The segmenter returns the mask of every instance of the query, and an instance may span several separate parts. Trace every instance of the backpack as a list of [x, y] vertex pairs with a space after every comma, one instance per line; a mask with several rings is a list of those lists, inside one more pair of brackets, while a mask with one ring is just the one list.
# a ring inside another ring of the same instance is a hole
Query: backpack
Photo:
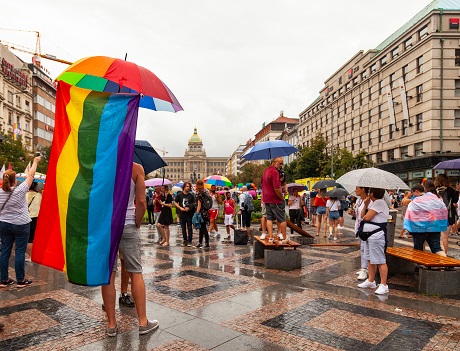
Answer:
[[340, 202], [341, 210], [346, 211], [347, 211], [349, 207], [348, 206], [348, 202], [345, 200], [340, 200]]
[[148, 200], [147, 202], [147, 206], [151, 207], [153, 204], [153, 196], [149, 196], [147, 195]]
[[203, 195], [203, 199], [202, 206], [205, 211], [211, 210], [213, 202], [212, 198], [208, 193], [204, 192], [201, 194]]
[[245, 203], [245, 207], [247, 211], [254, 211], [254, 205], [253, 198], [250, 194], [246, 194]]
[[449, 197], [447, 190], [447, 187], [439, 187], [436, 189], [438, 193], [442, 198], [443, 201], [446, 206], [449, 213], [449, 217], [451, 217], [451, 201], [452, 201]]

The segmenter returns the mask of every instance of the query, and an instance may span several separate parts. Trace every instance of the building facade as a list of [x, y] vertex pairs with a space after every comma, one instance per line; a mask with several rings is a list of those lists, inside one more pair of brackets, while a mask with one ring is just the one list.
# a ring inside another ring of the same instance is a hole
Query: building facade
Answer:
[[300, 113], [299, 142], [305, 146], [309, 146], [316, 133], [321, 132], [333, 147], [345, 148], [355, 154], [362, 150], [367, 151], [369, 160], [374, 162], [378, 167], [396, 174], [410, 185], [434, 176], [433, 167], [441, 160], [460, 157], [459, 137], [460, 133], [460, 36], [459, 28], [460, 1], [433, 1], [375, 49], [366, 52], [360, 51], [328, 78], [318, 98]]
[[241, 156], [247, 145], [241, 144], [233, 152], [227, 160], [226, 170], [226, 174], [231, 177], [236, 176], [238, 175], [241, 169]]
[[[263, 124], [261, 129], [255, 134], [255, 138], [253, 140], [249, 139], [244, 149], [243, 150], [243, 154], [250, 150], [254, 145], [266, 141], [279, 139], [284, 131], [298, 126], [300, 119], [294, 118], [285, 117], [283, 111], [281, 111], [279, 117], [267, 124]], [[243, 158], [241, 161], [241, 167], [247, 162], [256, 162], [261, 164], [265, 162], [265, 160], [253, 161], [248, 161]]]
[[33, 121], [31, 79], [31, 72], [26, 64], [7, 49], [4, 45], [0, 44], [0, 62], [1, 66], [0, 81], [0, 131], [5, 135], [11, 135], [17, 138], [21, 138], [26, 150], [33, 153]]
[[183, 157], [162, 157], [169, 164], [165, 169], [165, 177], [172, 181], [174, 183], [181, 181], [189, 181], [195, 184], [197, 179], [202, 179], [208, 176], [217, 174], [225, 176], [226, 174], [227, 157], [208, 157], [206, 154], [201, 137], [197, 133], [196, 127], [188, 142], [188, 146]]
[[35, 64], [29, 64], [28, 66], [32, 73], [33, 112], [34, 116], [33, 123], [33, 143], [35, 151], [39, 151], [44, 147], [50, 147], [52, 142], [54, 130], [55, 118], [56, 85], [45, 70], [44, 68]]

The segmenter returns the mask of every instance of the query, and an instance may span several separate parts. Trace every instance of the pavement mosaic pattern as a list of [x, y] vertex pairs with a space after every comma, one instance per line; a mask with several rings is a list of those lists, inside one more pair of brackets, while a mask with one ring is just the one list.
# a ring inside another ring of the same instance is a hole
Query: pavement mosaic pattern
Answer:
[[[172, 225], [170, 247], [157, 246], [158, 236], [156, 230], [144, 225], [141, 237], [148, 317], [160, 320], [160, 329], [150, 334], [139, 337], [136, 309], [117, 305], [117, 318], [120, 334], [113, 339], [105, 335], [106, 316], [101, 307], [102, 300], [99, 287], [82, 287], [67, 283], [62, 273], [31, 263], [26, 263], [26, 277], [34, 281], [32, 285], [18, 290], [15, 285], [0, 289], [0, 323], [5, 323], [5, 329], [0, 332], [0, 350], [69, 350], [86, 351], [105, 350], [182, 351], [267, 350], [271, 351], [304, 350], [460, 350], [460, 297], [425, 296], [417, 292], [417, 279], [410, 275], [389, 275], [390, 295], [377, 296], [372, 289], [358, 289], [356, 271], [360, 266], [359, 248], [355, 246], [305, 246], [299, 249], [302, 253], [302, 268], [291, 272], [265, 269], [263, 259], [253, 260], [252, 245], [238, 246], [212, 238], [210, 248], [181, 247], [180, 227]], [[357, 243], [352, 231], [353, 224], [347, 220], [336, 243], [347, 244]], [[449, 255], [460, 255], [460, 247], [451, 246]], [[316, 243], [329, 244], [333, 242], [322, 237], [315, 237]], [[396, 239], [396, 245], [412, 245], [409, 240]], [[13, 261], [11, 261], [10, 276], [14, 277]], [[306, 230], [314, 233], [316, 229], [306, 226]], [[116, 284], [119, 288], [119, 273]]]

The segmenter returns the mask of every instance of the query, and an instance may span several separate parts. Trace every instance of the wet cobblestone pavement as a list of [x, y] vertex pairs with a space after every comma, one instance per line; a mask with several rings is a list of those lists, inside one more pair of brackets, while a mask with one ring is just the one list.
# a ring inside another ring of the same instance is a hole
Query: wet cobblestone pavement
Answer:
[[[101, 307], [102, 300], [99, 288], [70, 285], [61, 273], [27, 261], [25, 277], [34, 281], [31, 286], [21, 289], [14, 287], [0, 288], [0, 322], [6, 325], [0, 333], [0, 350], [73, 350], [82, 351], [105, 350], [181, 351], [228, 350], [350, 350], [460, 350], [460, 296], [427, 296], [417, 292], [417, 278], [410, 275], [390, 275], [388, 281], [390, 295], [375, 295], [373, 290], [357, 288], [356, 271], [360, 265], [359, 246], [303, 246], [299, 249], [302, 253], [301, 269], [291, 271], [272, 270], [264, 268], [264, 259], [253, 259], [252, 245], [238, 246], [211, 238], [211, 248], [181, 247], [180, 227], [172, 225], [170, 247], [160, 247], [155, 243], [158, 239], [156, 230], [144, 225], [142, 229], [143, 263], [147, 294], [147, 310], [149, 318], [159, 320], [160, 329], [147, 335], [139, 336], [135, 309], [117, 305], [118, 337], [110, 338], [105, 335], [106, 317]], [[351, 221], [346, 221], [345, 228], [340, 230], [338, 243], [355, 244]], [[449, 255], [460, 258], [460, 247], [455, 244], [458, 238], [451, 238]], [[395, 246], [411, 246], [411, 240], [396, 239]], [[314, 240], [318, 243], [332, 243], [321, 236]], [[317, 229], [307, 225], [303, 228], [314, 234]], [[12, 265], [9, 272], [14, 276]]]

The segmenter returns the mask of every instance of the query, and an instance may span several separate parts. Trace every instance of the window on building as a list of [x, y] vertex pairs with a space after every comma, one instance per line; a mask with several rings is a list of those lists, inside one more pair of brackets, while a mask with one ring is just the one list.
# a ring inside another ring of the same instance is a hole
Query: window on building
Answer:
[[399, 54], [399, 48], [398, 46], [396, 47], [392, 50], [392, 55], [393, 59], [397, 57]]
[[363, 137], [361, 136], [359, 136], [359, 148], [362, 149], [363, 147]]
[[363, 115], [360, 115], [359, 117], [359, 121], [360, 127], [363, 127], [363, 122], [364, 118]]
[[390, 75], [389, 78], [389, 84], [391, 89], [395, 88], [395, 80], [396, 74], [394, 73]]
[[425, 26], [421, 28], [418, 32], [418, 36], [419, 40], [421, 40], [428, 36], [428, 25], [425, 25]]
[[357, 77], [353, 79], [353, 84], [354, 86], [358, 85], [359, 81], [358, 77]]
[[416, 125], [415, 129], [418, 131], [421, 131], [423, 126], [423, 116], [420, 112], [419, 114], [415, 116], [416, 121], [415, 122], [415, 127]]
[[423, 85], [420, 85], [416, 87], [417, 101], [418, 102], [422, 102], [423, 100]]
[[404, 82], [408, 81], [407, 80], [407, 75], [409, 71], [409, 67], [410, 66], [406, 65], [402, 67], [402, 77]]
[[406, 50], [410, 48], [411, 46], [412, 48], [412, 37], [411, 37], [407, 39], [406, 40], [404, 43], [404, 47]]
[[395, 127], [392, 123], [390, 126], [389, 124], [389, 138], [391, 141], [394, 137], [394, 131]]
[[378, 108], [378, 113], [379, 119], [382, 119], [383, 117], [383, 109], [382, 105], [379, 105]]
[[26, 99], [25, 104], [25, 110], [29, 112], [30, 112], [30, 101], [27, 101]]
[[378, 152], [377, 155], [377, 163], [382, 163], [383, 161], [383, 157], [382, 152]]
[[419, 56], [416, 60], [416, 72], [417, 74], [422, 73], [423, 73], [423, 56]]
[[456, 79], [455, 82], [455, 96], [458, 97], [460, 96], [460, 79]]
[[408, 155], [408, 146], [402, 146], [400, 149], [400, 155], [403, 157], [407, 157]]
[[460, 49], [455, 49], [455, 66], [460, 66]]
[[371, 65], [370, 70], [371, 70], [371, 74], [377, 71], [377, 63], [373, 63], [375, 64]]
[[343, 125], [344, 136], [345, 134], [346, 136], [347, 127], [347, 123], [346, 121]]
[[372, 123], [373, 109], [369, 109], [368, 122], [370, 124]]
[[361, 74], [361, 79], [363, 80], [367, 78], [367, 71], [363, 71]]
[[391, 149], [387, 151], [388, 160], [390, 161], [394, 161], [394, 149]]
[[8, 123], [9, 125], [13, 125], [12, 116], [12, 112], [10, 111], [8, 111]]
[[343, 87], [339, 89], [339, 95], [342, 95], [344, 91], [344, 88]]
[[354, 118], [352, 118], [351, 121], [351, 130], [354, 130]]
[[383, 142], [383, 130], [384, 129], [380, 128], [378, 130], [378, 138], [379, 142]]
[[379, 95], [383, 95], [384, 93], [384, 86], [383, 81], [381, 81], [377, 84], [379, 84]]
[[339, 85], [342, 85], [342, 77], [339, 77], [338, 82]]
[[10, 90], [9, 92], [8, 90], [7, 95], [8, 102], [12, 104], [13, 102], [13, 94]]
[[359, 103], [361, 107], [363, 104], [364, 97], [364, 93], [360, 93], [359, 99]]
[[454, 121], [454, 126], [456, 127], [460, 127], [460, 110], [455, 110], [454, 113], [455, 120]]
[[346, 84], [346, 90], [350, 90], [352, 86], [351, 87], [351, 82], [350, 82]]
[[333, 98], [334, 100], [337, 99], [338, 95], [338, 93], [336, 92], [333, 94]]
[[387, 56], [384, 56], [384, 57], [380, 59], [380, 66], [382, 67], [387, 64]]
[[415, 156], [422, 156], [423, 154], [423, 142], [419, 142], [421, 143], [415, 143], [414, 146]]
[[368, 100], [370, 104], [372, 97], [372, 87], [369, 87], [368, 90]]
[[372, 145], [372, 132], [369, 132], [369, 137], [368, 135], [369, 141], [368, 139], [369, 146]]
[[403, 137], [404, 136], [408, 134], [408, 121], [407, 119], [403, 119], [401, 122], [401, 128]]
[[20, 108], [21, 106], [21, 97], [17, 95], [16, 96], [16, 106]]
[[355, 147], [354, 140], [356, 139], [352, 139], [351, 142], [351, 150], [354, 151]]

